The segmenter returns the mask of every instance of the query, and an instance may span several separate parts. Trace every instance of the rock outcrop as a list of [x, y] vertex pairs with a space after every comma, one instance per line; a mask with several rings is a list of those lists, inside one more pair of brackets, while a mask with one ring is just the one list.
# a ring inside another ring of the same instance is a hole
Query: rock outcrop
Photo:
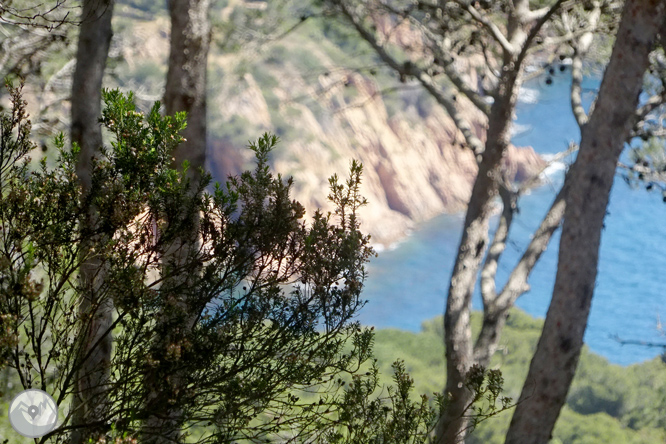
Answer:
[[[352, 158], [361, 161], [364, 167], [362, 193], [369, 202], [360, 212], [363, 230], [371, 234], [374, 243], [388, 245], [402, 238], [418, 223], [442, 213], [460, 211], [465, 208], [477, 170], [474, 154], [464, 145], [462, 136], [446, 113], [419, 90], [412, 89], [409, 97], [400, 100], [406, 107], [390, 116], [374, 81], [361, 75], [345, 71], [336, 75], [319, 76], [318, 85], [307, 85], [300, 82], [275, 86], [272, 94], [284, 97], [274, 115], [294, 131], [284, 131], [266, 118], [268, 107], [256, 81], [248, 73], [234, 88], [241, 93], [231, 100], [223, 93], [217, 106], [223, 106], [227, 120], [239, 115], [245, 121], [258, 122], [258, 129], [283, 132], [282, 143], [274, 153], [273, 164], [275, 171], [295, 179], [294, 198], [304, 204], [310, 215], [317, 208], [332, 210], [327, 200], [329, 176], [336, 174], [344, 178]], [[536, 174], [543, 168], [544, 162], [532, 149], [511, 147], [504, 161], [508, 176], [516, 180], [523, 180]], [[301, 103], [288, 101], [303, 88], [310, 91], [324, 111], [317, 117], [313, 109]], [[224, 151], [211, 149], [209, 154], [212, 165], [222, 165], [229, 156], [237, 159], [243, 155], [235, 145], [230, 153], [228, 143]], [[484, 116], [471, 106], [464, 112], [475, 125], [478, 137], [485, 138]], [[317, 90], [327, 92], [317, 96]], [[235, 162], [237, 169], [242, 162]]]
[[[272, 154], [272, 167], [284, 177], [294, 176], [293, 197], [303, 203], [309, 216], [318, 208], [333, 211], [327, 199], [329, 188], [328, 178], [334, 174], [346, 179], [351, 159], [359, 160], [364, 166], [362, 193], [369, 203], [361, 211], [362, 230], [372, 235], [373, 243], [388, 245], [406, 236], [416, 224], [444, 212], [458, 212], [465, 208], [477, 170], [474, 155], [465, 147], [463, 138], [445, 111], [415, 84], [395, 82], [386, 71], [349, 69], [350, 65], [365, 66], [373, 63], [367, 55], [351, 61], [348, 54], [329, 41], [316, 38], [304, 31], [294, 33], [277, 43], [263, 47], [263, 53], [247, 52], [220, 54], [213, 49], [209, 57], [209, 139], [208, 166], [215, 179], [223, 182], [227, 176], [253, 167], [253, 153], [245, 148], [248, 141], [258, 138], [264, 130], [276, 133], [283, 140]], [[133, 69], [165, 63], [168, 52], [168, 34], [160, 31], [165, 24], [157, 21], [140, 25], [143, 30], [151, 34], [150, 48], [145, 48], [129, 34], [115, 37], [131, 42], [123, 46], [124, 57], [136, 65]], [[511, 147], [504, 160], [509, 176], [521, 181], [540, 171], [545, 163], [532, 149]], [[460, 105], [463, 115], [473, 123], [477, 135], [484, 140], [486, 117], [461, 98]]]

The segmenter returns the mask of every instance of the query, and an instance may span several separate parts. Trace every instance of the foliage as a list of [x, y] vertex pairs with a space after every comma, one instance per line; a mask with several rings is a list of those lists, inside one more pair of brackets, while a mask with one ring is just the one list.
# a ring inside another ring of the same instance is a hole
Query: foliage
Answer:
[[[474, 429], [481, 422], [511, 407], [512, 398], [501, 396], [503, 388], [504, 380], [500, 371], [496, 369], [489, 370], [482, 367], [475, 363], [470, 369], [466, 377], [465, 385], [474, 395], [468, 407], [474, 414], [466, 415], [470, 417], [470, 423], [469, 428]], [[500, 409], [495, 406], [498, 400], [501, 405]]]
[[[204, 190], [211, 180], [205, 173], [198, 184], [189, 184], [183, 172], [170, 168], [170, 151], [183, 139], [179, 134], [186, 124], [184, 113], [162, 117], [157, 102], [147, 115], [136, 111], [132, 95], [105, 90], [101, 122], [112, 135], [111, 148], [101, 148], [101, 157], [93, 160], [91, 191], [84, 195], [74, 172], [79, 149], [65, 150], [63, 135], [54, 140], [60, 155], [53, 169], [42, 159], [39, 170], [29, 171], [28, 154], [34, 147], [19, 87], [10, 89], [14, 104], [12, 114], [2, 116], [0, 191], [2, 218], [0, 298], [2, 356], [15, 381], [24, 388], [40, 387], [53, 395], [64, 416], [59, 427], [39, 441], [65, 442], [71, 429], [71, 400], [77, 393], [80, 364], [88, 357], [78, 351], [93, 320], [77, 310], [85, 292], [77, 278], [80, 264], [88, 259], [80, 252], [83, 239], [95, 239], [91, 253], [105, 269], [106, 277], [97, 290], [99, 300], [114, 303], [114, 322], [104, 334], [113, 336], [111, 375], [105, 383], [107, 402], [98, 406], [104, 420], [84, 426], [94, 431], [92, 442], [131, 443], [142, 437], [152, 401], [163, 403], [183, 413], [183, 429], [192, 431], [190, 442], [230, 442], [280, 437], [303, 443], [315, 436], [332, 442], [377, 442], [396, 443], [423, 442], [432, 428], [435, 412], [425, 396], [417, 404], [411, 401], [413, 382], [400, 361], [393, 365], [395, 387], [388, 387], [388, 398], [372, 398], [379, 386], [378, 367], [360, 370], [371, 355], [373, 332], [351, 320], [363, 304], [360, 294], [365, 276], [364, 264], [372, 252], [360, 230], [356, 210], [367, 202], [358, 192], [363, 166], [352, 161], [350, 177], [343, 185], [335, 174], [329, 181], [335, 215], [316, 212], [309, 227], [303, 222], [303, 207], [288, 197], [292, 181], [271, 175], [267, 160], [278, 139], [266, 134], [249, 147], [256, 155], [257, 169], [230, 178], [224, 187], [217, 183], [211, 195]], [[497, 372], [477, 369], [468, 382], [479, 400], [488, 394], [489, 407], [469, 407], [474, 417], [485, 415], [500, 393], [502, 381]], [[163, 259], [166, 252], [194, 230], [198, 249], [188, 249], [186, 261], [175, 264]], [[88, 207], [97, 209], [91, 223], [80, 224]], [[172, 276], [188, 274], [187, 287]], [[311, 391], [317, 395], [300, 398], [293, 393]], [[147, 398], [157, 390], [158, 399]]]
[[[4, 228], [4, 222], [13, 213], [18, 210], [22, 196], [12, 195], [5, 196], [5, 190], [13, 185], [23, 176], [27, 174], [28, 165], [27, 160], [19, 163], [35, 145], [29, 139], [31, 127], [30, 122], [26, 121], [27, 114], [25, 109], [26, 103], [21, 97], [20, 88], [14, 88], [8, 84], [12, 106], [11, 114], [5, 113], [0, 114], [0, 191], [3, 205], [0, 206], [0, 238], [3, 243], [12, 242]], [[5, 365], [9, 360], [12, 350], [18, 342], [18, 317], [8, 311], [0, 309], [0, 366]], [[0, 258], [0, 296], [14, 292], [21, 292], [24, 288], [32, 292], [28, 269], [22, 268], [16, 276], [16, 280], [8, 279], [11, 263], [8, 257], [3, 254]]]
[[[371, 252], [355, 218], [361, 169], [357, 164], [347, 187], [331, 181], [342, 223], [333, 225], [330, 215], [316, 213], [311, 227], [304, 226], [302, 206], [289, 198], [290, 182], [269, 174], [267, 159], [278, 138], [266, 135], [251, 146], [257, 157], [257, 169], [230, 179], [225, 188], [217, 184], [213, 195], [203, 191], [211, 179], [205, 175], [199, 184], [189, 184], [181, 172], [170, 168], [170, 152], [180, 140], [185, 116], [161, 117], [157, 103], [147, 116], [135, 111], [132, 96], [106, 90], [102, 123], [113, 135], [112, 147], [94, 162], [91, 192], [83, 196], [74, 172], [77, 149], [65, 151], [63, 136], [56, 141], [60, 154], [56, 168], [28, 172], [25, 159], [30, 148], [29, 129], [19, 101], [7, 124], [20, 129], [18, 140], [6, 131], [2, 162], [2, 226], [3, 288], [0, 311], [17, 318], [19, 345], [10, 351], [10, 366], [25, 387], [38, 386], [53, 394], [59, 405], [67, 405], [77, 390], [76, 371], [82, 362], [76, 351], [91, 319], [76, 315], [82, 292], [77, 279], [81, 238], [98, 238], [93, 253], [108, 272], [99, 292], [100, 300], [112, 300], [116, 311], [112, 325], [114, 349], [108, 386], [109, 404], [104, 406], [104, 424], [91, 424], [103, 435], [113, 427], [117, 433], [135, 432], [146, 415], [146, 395], [151, 384], [158, 385], [164, 401], [183, 410], [188, 426], [210, 425], [210, 433], [201, 441], [237, 439], [271, 435], [307, 422], [288, 392], [317, 384], [343, 373], [353, 373], [368, 356], [370, 333], [350, 320], [364, 302], [359, 297], [364, 277], [363, 265]], [[160, 258], [183, 233], [190, 233], [194, 214], [199, 214], [199, 247], [183, 265], [184, 270], [201, 269], [190, 288], [176, 288], [168, 275], [184, 271], [161, 266]], [[83, 209], [92, 205], [98, 212], [91, 227], [78, 226]], [[59, 441], [67, 438], [70, 416], [52, 435]], [[169, 381], [169, 374], [187, 375], [177, 391]], [[194, 316], [196, 322], [187, 334], [179, 323]], [[172, 323], [154, 322], [163, 313], [171, 313]], [[287, 293], [284, 284], [297, 284]], [[343, 353], [344, 344], [354, 345]]]
[[[425, 443], [437, 417], [437, 411], [429, 406], [427, 395], [423, 395], [419, 401], [413, 402], [410, 397], [413, 387], [413, 381], [406, 372], [403, 361], [396, 361], [392, 364], [395, 386], [388, 387], [388, 397], [370, 398], [378, 385], [378, 369], [375, 362], [365, 377], [356, 374], [337, 406], [338, 418], [336, 428], [323, 437], [322, 442], [334, 444]], [[437, 403], [441, 410], [444, 405], [443, 398], [438, 398]]]
[[642, 129], [647, 131], [641, 135], [642, 139], [640, 143], [633, 145], [630, 152], [630, 157], [631, 165], [624, 168], [622, 176], [626, 183], [632, 186], [644, 186], [647, 191], [660, 191], [664, 202], [666, 203], [666, 147], [661, 137], [654, 137], [651, 133], [655, 131], [654, 126], [661, 124], [653, 119], [648, 119]]
[[[604, 444], [608, 442], [621, 442], [643, 444], [662, 442], [666, 439], [666, 424], [660, 412], [666, 410], [666, 366], [658, 359], [625, 368], [610, 364], [604, 359], [584, 350], [569, 398], [569, 404], [564, 408], [554, 433], [553, 443], [566, 444]], [[414, 333], [392, 329], [380, 329], [376, 331], [373, 349], [379, 371], [377, 375], [377, 389], [390, 384], [393, 365], [398, 356], [404, 358], [402, 364], [414, 381], [410, 395], [413, 405], [421, 400], [413, 393], [431, 393], [440, 391], [443, 384], [443, 349], [441, 337], [441, 317], [423, 323], [422, 332]], [[541, 328], [542, 321], [536, 320], [517, 309], [512, 312], [499, 350], [492, 365], [500, 368], [505, 379], [504, 394], [515, 397], [519, 391]], [[512, 411], [507, 411], [479, 425], [469, 438], [470, 443], [502, 444]], [[571, 400], [580, 396], [577, 392], [591, 385], [597, 385], [596, 394], [585, 402], [601, 405], [603, 410], [594, 414], [580, 413]], [[618, 393], [622, 399], [621, 413], [617, 416], [606, 414], [603, 400], [609, 397], [608, 393]], [[0, 436], [8, 436], [12, 429], [0, 429]], [[479, 326], [479, 313], [474, 313], [472, 321]], [[384, 396], [384, 405], [391, 406], [390, 397]], [[342, 387], [348, 388], [349, 382]], [[602, 392], [604, 386], [607, 393]]]
[[[553, 433], [553, 443], [582, 444], [604, 444], [608, 442], [647, 443], [663, 442], [666, 437], [666, 424], [661, 413], [666, 407], [666, 366], [657, 358], [651, 361], [626, 367], [614, 365], [584, 349], [566, 404]], [[419, 393], [439, 392], [444, 385], [444, 349], [442, 343], [442, 317], [425, 322], [419, 334], [391, 329], [379, 329], [375, 336], [374, 354], [381, 375], [390, 374], [390, 364], [399, 356], [404, 358], [405, 370], [414, 378], [414, 392]], [[519, 394], [534, 350], [540, 334], [542, 322], [515, 308], [508, 319], [499, 349], [492, 361], [490, 368], [501, 370], [504, 380], [503, 396], [516, 398]], [[502, 444], [513, 412], [505, 411], [480, 424], [467, 440], [472, 444]], [[481, 323], [481, 313], [475, 312], [472, 317], [473, 330], [477, 333]], [[389, 382], [380, 378], [380, 384]]]

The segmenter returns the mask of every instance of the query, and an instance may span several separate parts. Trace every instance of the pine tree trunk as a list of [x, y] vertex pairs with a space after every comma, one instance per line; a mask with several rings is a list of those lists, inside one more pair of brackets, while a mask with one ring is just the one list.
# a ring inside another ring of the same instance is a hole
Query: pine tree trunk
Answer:
[[519, 71], [515, 70], [506, 70], [501, 80], [500, 95], [493, 105], [490, 115], [486, 146], [469, 202], [461, 241], [450, 284], [444, 319], [444, 324], [447, 370], [447, 382], [444, 394], [451, 397], [451, 403], [439, 421], [436, 431], [436, 442], [440, 444], [453, 444], [463, 441], [468, 422], [464, 416], [464, 410], [471, 402], [473, 394], [466, 389], [464, 383], [467, 372], [474, 363], [473, 347], [470, 322], [471, 303], [480, 265], [488, 245], [488, 225], [492, 212], [493, 201], [498, 192], [498, 186], [501, 173], [501, 161], [510, 142], [510, 127], [517, 97]]
[[563, 229], [560, 244], [557, 275], [552, 299], [538, 345], [506, 438], [506, 444], [544, 444], [549, 441], [575, 372], [581, 351], [596, 279], [601, 232], [618, 159], [632, 126], [649, 54], [665, 18], [666, 1], [628, 0], [625, 6], [613, 51], [601, 85], [594, 112], [582, 132], [580, 150], [570, 175]]
[[164, 100], [166, 114], [171, 115], [181, 111], [187, 111], [187, 127], [183, 134], [186, 140], [174, 152], [175, 166], [179, 168], [184, 160], [188, 160], [191, 165], [188, 176], [193, 179], [199, 178], [196, 171], [199, 167], [204, 167], [206, 156], [206, 110], [207, 58], [210, 42], [210, 26], [208, 15], [210, 0], [170, 0], [169, 7], [172, 28], [171, 33], [170, 53]]
[[[170, 0], [169, 5], [171, 20], [171, 44], [164, 102], [166, 114], [171, 115], [183, 111], [187, 112], [187, 127], [183, 133], [186, 141], [180, 144], [173, 154], [175, 168], [180, 170], [185, 159], [190, 163], [187, 176], [190, 180], [191, 192], [195, 190], [200, 178], [199, 169], [205, 167], [206, 151], [206, 115], [207, 57], [210, 43], [209, 0]], [[172, 304], [168, 313], [163, 313], [158, 330], [163, 332], [151, 347], [156, 357], [164, 357], [169, 345], [178, 344], [190, 333], [197, 314], [191, 303], [191, 297], [183, 292], [166, 290], [170, 288], [191, 289], [190, 278], [201, 271], [197, 268], [188, 267], [193, 253], [198, 250], [198, 214], [194, 214], [191, 231], [175, 241], [165, 253], [162, 260], [163, 279], [162, 290], [170, 293]], [[183, 412], [178, 400], [183, 394], [185, 375], [179, 374], [178, 363], [169, 364], [162, 359], [162, 364], [146, 374], [146, 412], [148, 416], [142, 428], [142, 442], [154, 444], [180, 442], [183, 417]], [[173, 274], [173, 267], [184, 267], [188, 270]]]
[[[114, 4], [113, 0], [83, 0], [75, 71], [73, 77], [71, 103], [71, 141], [81, 147], [76, 168], [77, 174], [85, 195], [91, 188], [91, 159], [102, 145], [102, 133], [98, 120], [101, 115], [101, 96], [102, 82], [112, 35], [111, 22]], [[110, 300], [99, 294], [104, 277], [102, 262], [94, 257], [83, 261], [80, 268], [80, 282], [84, 290], [80, 307], [81, 314], [93, 316], [82, 333], [83, 346], [77, 359], [82, 360], [77, 375], [77, 390], [73, 403], [73, 425], [85, 427], [74, 429], [70, 443], [75, 444], [83, 443], [97, 428], [107, 406], [106, 391], [111, 355], [112, 337], [108, 330], [112, 322], [112, 308]], [[87, 238], [82, 243], [82, 257], [87, 256], [98, 239]], [[82, 221], [83, 227], [94, 223], [96, 208], [87, 208], [87, 218]], [[90, 355], [84, 360], [82, 359], [93, 349]]]

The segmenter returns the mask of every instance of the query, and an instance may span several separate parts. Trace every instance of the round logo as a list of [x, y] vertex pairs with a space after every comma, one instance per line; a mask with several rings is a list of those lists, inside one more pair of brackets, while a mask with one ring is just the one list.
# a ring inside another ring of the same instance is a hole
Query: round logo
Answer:
[[47, 393], [41, 390], [35, 389], [28, 389], [18, 394], [11, 403], [9, 409], [9, 416], [10, 422], [15, 431], [24, 436], [30, 438], [38, 438], [50, 432], [56, 426], [58, 408], [52, 397]]

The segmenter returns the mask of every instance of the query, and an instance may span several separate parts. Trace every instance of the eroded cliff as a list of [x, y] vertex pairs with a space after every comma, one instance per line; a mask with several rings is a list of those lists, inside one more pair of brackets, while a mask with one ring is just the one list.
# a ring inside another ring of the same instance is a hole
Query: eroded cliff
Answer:
[[[256, 139], [264, 130], [276, 133], [283, 140], [273, 153], [272, 167], [284, 177], [294, 176], [293, 197], [303, 203], [310, 216], [316, 208], [332, 211], [327, 198], [329, 190], [328, 178], [335, 173], [345, 179], [352, 159], [362, 161], [364, 168], [362, 192], [368, 203], [361, 211], [362, 230], [372, 235], [373, 243], [388, 245], [404, 237], [419, 222], [445, 212], [455, 212], [464, 210], [477, 169], [473, 154], [464, 146], [462, 136], [446, 113], [415, 85], [396, 81], [380, 68], [366, 68], [376, 62], [367, 53], [354, 57], [323, 37], [319, 30], [306, 27], [278, 42], [262, 47], [260, 52], [249, 50], [221, 55], [212, 50], [209, 62], [209, 138], [208, 165], [216, 180], [224, 181], [227, 175], [252, 167], [252, 152], [245, 148], [249, 139]], [[532, 149], [511, 147], [504, 162], [511, 177], [521, 180], [542, 170], [543, 161]], [[124, 58], [137, 60], [138, 65], [166, 60], [169, 35], [142, 26], [141, 31], [150, 37], [150, 49], [138, 43], [126, 51], [137, 52], [138, 59], [128, 52]], [[461, 109], [483, 141], [485, 135], [485, 117], [473, 107], [461, 100]]]

